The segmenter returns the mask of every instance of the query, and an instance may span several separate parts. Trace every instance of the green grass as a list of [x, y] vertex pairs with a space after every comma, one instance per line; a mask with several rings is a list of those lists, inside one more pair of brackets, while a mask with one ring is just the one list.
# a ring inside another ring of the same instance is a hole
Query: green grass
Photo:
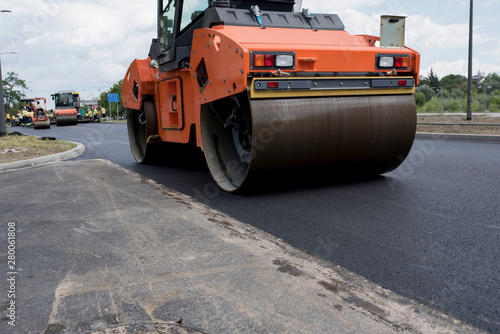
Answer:
[[70, 142], [59, 140], [41, 140], [37, 137], [24, 135], [25, 136], [6, 135], [8, 136], [0, 137], [0, 163], [7, 163], [22, 160], [30, 159], [62, 152], [75, 148], [76, 144]]

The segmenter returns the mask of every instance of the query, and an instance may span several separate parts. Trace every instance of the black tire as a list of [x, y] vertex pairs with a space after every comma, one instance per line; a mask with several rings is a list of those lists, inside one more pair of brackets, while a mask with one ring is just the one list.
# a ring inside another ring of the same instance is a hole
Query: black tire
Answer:
[[134, 157], [137, 162], [143, 164], [151, 164], [158, 158], [158, 148], [159, 144], [148, 143], [148, 137], [158, 134], [156, 110], [154, 101], [147, 100], [143, 102], [143, 110], [127, 109], [127, 126], [130, 146]]

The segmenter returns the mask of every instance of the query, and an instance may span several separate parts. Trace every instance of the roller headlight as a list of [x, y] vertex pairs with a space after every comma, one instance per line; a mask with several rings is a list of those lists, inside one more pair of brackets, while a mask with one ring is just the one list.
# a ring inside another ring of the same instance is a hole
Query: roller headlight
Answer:
[[376, 54], [376, 69], [390, 69], [405, 70], [409, 70], [410, 66], [410, 56], [405, 54]]
[[294, 59], [293, 55], [277, 55], [276, 58], [276, 67], [292, 67], [294, 64]]

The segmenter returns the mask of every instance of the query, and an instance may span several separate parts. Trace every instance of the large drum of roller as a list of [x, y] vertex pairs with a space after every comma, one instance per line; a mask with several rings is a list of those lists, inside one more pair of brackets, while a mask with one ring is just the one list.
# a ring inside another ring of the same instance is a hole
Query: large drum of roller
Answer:
[[211, 173], [218, 185], [223, 189], [230, 192], [240, 189], [254, 175], [269, 171], [278, 171], [295, 167], [313, 166], [354, 167], [376, 174], [391, 171], [400, 165], [409, 152], [414, 140], [416, 128], [416, 109], [413, 95], [386, 95], [268, 99], [248, 99], [246, 93], [203, 106], [201, 114], [202, 146]]
[[38, 121], [34, 122], [34, 129], [49, 129], [50, 127], [50, 120], [45, 120], [47, 121]]
[[70, 116], [58, 115], [57, 114], [55, 118], [56, 120], [56, 125], [58, 126], [73, 125], [77, 125], [77, 119], [76, 115]]

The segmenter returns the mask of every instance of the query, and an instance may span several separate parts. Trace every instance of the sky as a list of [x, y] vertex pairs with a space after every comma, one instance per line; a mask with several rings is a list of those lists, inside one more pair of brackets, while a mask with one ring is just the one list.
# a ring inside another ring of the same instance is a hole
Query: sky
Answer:
[[[101, 1], [91, 0], [82, 1], [68, 0], [0, 0], [0, 10], [11, 10], [11, 13], [0, 13], [0, 53], [16, 52], [16, 54], [0, 54], [3, 78], [10, 71], [16, 72], [20, 78], [26, 81], [29, 88], [25, 93], [28, 97], [45, 97], [48, 101], [48, 108], [54, 108], [50, 94], [60, 90], [76, 90], [85, 100], [95, 97], [123, 78], [128, 67], [135, 58], [143, 59], [147, 57], [152, 38], [156, 36], [156, 1], [112, 0]], [[380, 15], [390, 14], [407, 16], [405, 45], [421, 53], [421, 65], [420, 74], [426, 76], [431, 69], [440, 77], [450, 74], [467, 75], [468, 57], [469, 14], [470, 0], [411, 1], [403, 0], [356, 0], [344, 1], [302, 0], [302, 7], [310, 9], [314, 13], [337, 13], [350, 34], [360, 34], [379, 35]], [[500, 73], [500, 28], [497, 22], [500, 11], [500, 0], [483, 0], [474, 2], [474, 42], [473, 73]]]

